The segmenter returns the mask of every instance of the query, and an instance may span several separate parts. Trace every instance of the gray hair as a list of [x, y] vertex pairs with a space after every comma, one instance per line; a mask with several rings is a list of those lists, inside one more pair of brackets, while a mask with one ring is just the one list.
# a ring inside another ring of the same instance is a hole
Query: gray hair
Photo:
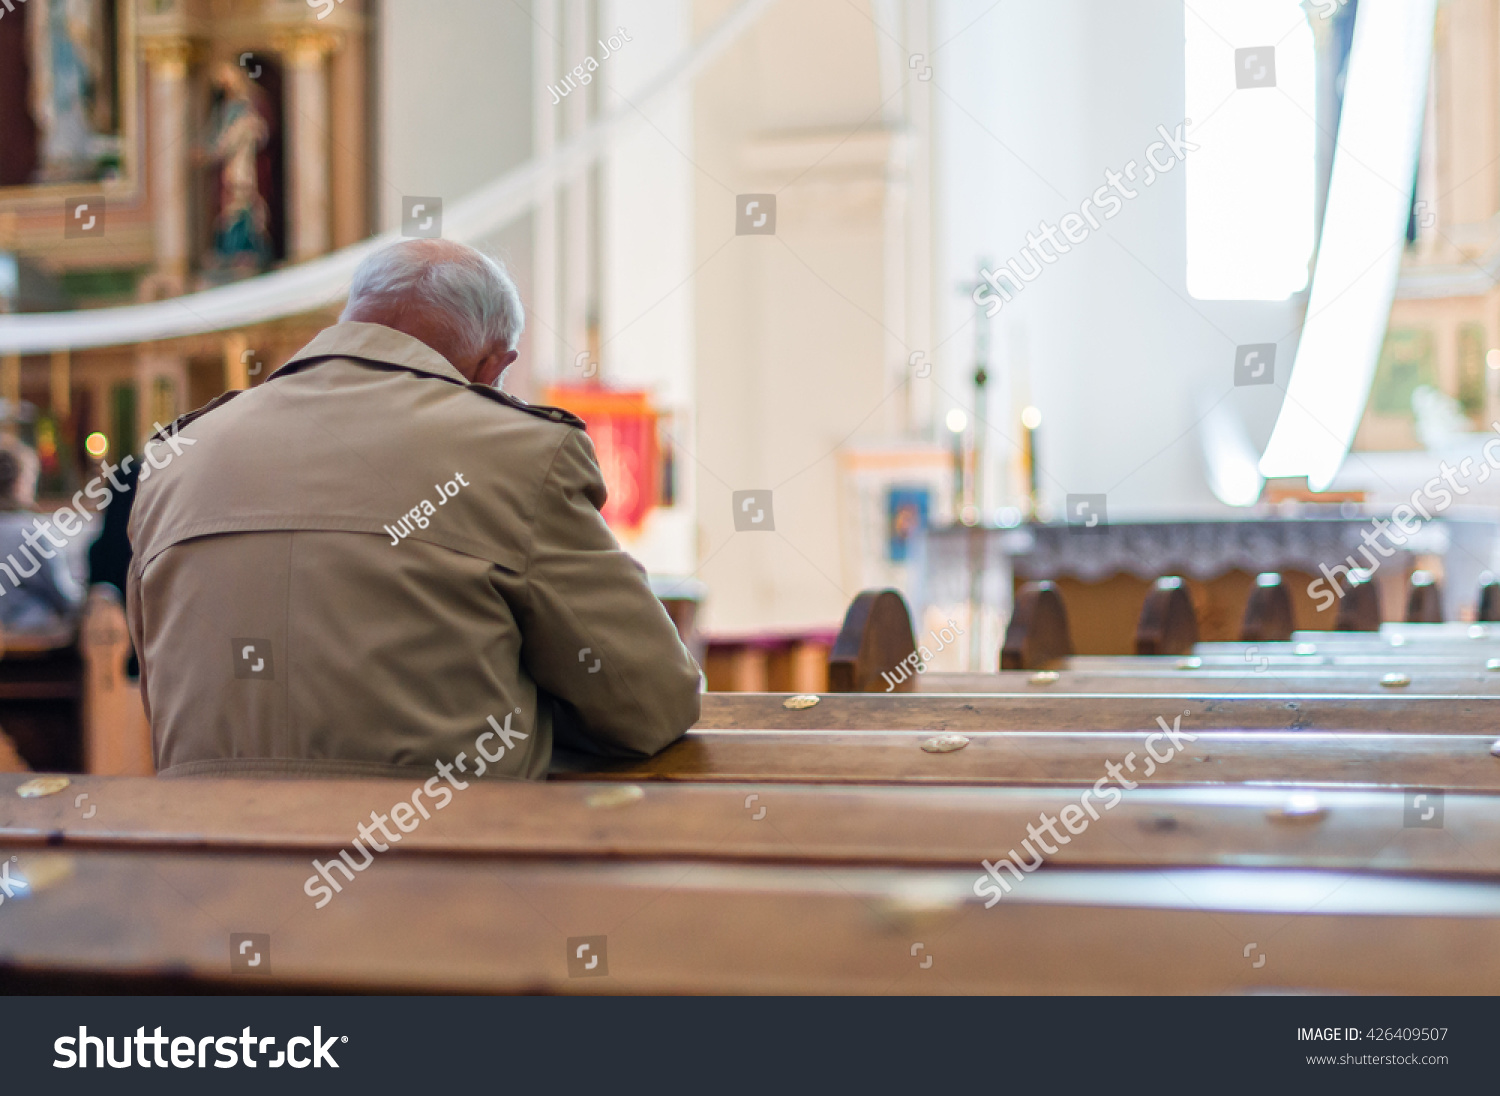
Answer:
[[39, 459], [34, 449], [18, 440], [0, 438], [0, 508], [34, 505], [39, 471]]
[[526, 320], [519, 292], [503, 264], [475, 248], [449, 241], [416, 239], [395, 243], [367, 257], [354, 272], [343, 319], [349, 317], [357, 305], [372, 305], [395, 311], [411, 307], [426, 307], [440, 311], [452, 320], [454, 341], [476, 358], [498, 342], [508, 350], [515, 350]]

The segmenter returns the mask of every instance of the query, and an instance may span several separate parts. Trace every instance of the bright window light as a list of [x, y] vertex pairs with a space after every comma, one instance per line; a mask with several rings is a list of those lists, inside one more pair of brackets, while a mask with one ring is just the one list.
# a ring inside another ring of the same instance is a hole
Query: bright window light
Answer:
[[1201, 147], [1186, 157], [1187, 289], [1194, 298], [1209, 300], [1281, 300], [1306, 287], [1314, 242], [1316, 134], [1314, 37], [1300, 0], [1192, 0], [1184, 6], [1187, 133]]
[[1318, 258], [1308, 309], [1285, 399], [1259, 470], [1265, 477], [1306, 477], [1313, 491], [1326, 490], [1342, 465], [1362, 414], [1389, 318], [1405, 237], [1428, 86], [1436, 0], [1361, 0], [1357, 12]]

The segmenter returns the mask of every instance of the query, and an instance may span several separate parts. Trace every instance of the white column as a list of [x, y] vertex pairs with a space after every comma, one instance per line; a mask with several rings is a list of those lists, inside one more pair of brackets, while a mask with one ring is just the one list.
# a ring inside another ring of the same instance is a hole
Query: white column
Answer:
[[[590, 170], [569, 182], [562, 195], [561, 303], [562, 322], [559, 327], [561, 341], [559, 370], [564, 380], [580, 380], [581, 372], [570, 369], [579, 354], [588, 351], [588, 313], [592, 299], [592, 231], [590, 212], [590, 185], [592, 174]], [[587, 0], [564, 0], [561, 69], [567, 71], [583, 63], [593, 52], [589, 35], [591, 3]], [[565, 134], [570, 137], [582, 131], [590, 117], [590, 101], [595, 85], [591, 83], [574, 90], [556, 109], [562, 111]], [[604, 363], [600, 363], [601, 376], [605, 371]]]
[[278, 43], [286, 63], [286, 158], [288, 181], [289, 258], [301, 262], [326, 253], [330, 247], [329, 162], [329, 104], [327, 58], [335, 43], [330, 35], [306, 30], [291, 32]]
[[189, 264], [189, 159], [192, 146], [189, 128], [187, 72], [192, 49], [190, 41], [181, 38], [148, 39], [142, 44], [149, 73], [150, 186], [156, 266], [162, 296], [184, 293]]
[[[533, 211], [533, 274], [528, 326], [533, 359], [532, 378], [538, 390], [559, 377], [558, 356], [560, 321], [558, 310], [558, 206], [554, 191], [549, 190]], [[560, 107], [546, 89], [556, 83], [559, 70], [559, 34], [558, 0], [536, 0], [533, 11], [534, 124], [533, 145], [534, 156], [539, 160], [550, 154], [556, 143]]]

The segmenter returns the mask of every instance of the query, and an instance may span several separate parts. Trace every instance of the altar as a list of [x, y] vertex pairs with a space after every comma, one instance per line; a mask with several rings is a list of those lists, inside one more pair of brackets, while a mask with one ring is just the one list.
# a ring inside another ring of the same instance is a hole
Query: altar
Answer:
[[1377, 519], [1389, 522], [1389, 513], [1377, 507], [1346, 505], [1304, 505], [1245, 519], [1108, 522], [1091, 527], [1055, 522], [999, 527], [952, 525], [931, 528], [913, 541], [910, 598], [919, 635], [954, 618], [964, 626], [966, 640], [947, 648], [934, 668], [945, 670], [995, 670], [1016, 587], [1045, 578], [1058, 584], [1066, 605], [1078, 654], [1131, 654], [1137, 617], [1151, 582], [1165, 574], [1186, 578], [1204, 641], [1236, 640], [1245, 602], [1258, 572], [1280, 571], [1291, 594], [1298, 629], [1332, 629], [1336, 611], [1327, 576], [1354, 565], [1373, 571], [1386, 620], [1402, 619], [1407, 578], [1418, 568], [1434, 573], [1441, 581], [1446, 619], [1472, 619], [1482, 574], [1500, 571], [1500, 518], [1490, 508], [1454, 507], [1424, 523], [1398, 548], [1374, 536]]

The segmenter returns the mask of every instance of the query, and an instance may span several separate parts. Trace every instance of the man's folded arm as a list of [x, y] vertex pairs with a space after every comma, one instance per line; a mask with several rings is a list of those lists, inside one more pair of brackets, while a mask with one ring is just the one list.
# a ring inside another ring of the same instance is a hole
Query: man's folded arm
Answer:
[[675, 740], [699, 718], [701, 674], [638, 564], [621, 549], [599, 513], [606, 493], [588, 436], [577, 429], [560, 445], [545, 483], [535, 519], [535, 537], [519, 603], [523, 661], [538, 686], [576, 709], [586, 734], [608, 752], [651, 755]]

